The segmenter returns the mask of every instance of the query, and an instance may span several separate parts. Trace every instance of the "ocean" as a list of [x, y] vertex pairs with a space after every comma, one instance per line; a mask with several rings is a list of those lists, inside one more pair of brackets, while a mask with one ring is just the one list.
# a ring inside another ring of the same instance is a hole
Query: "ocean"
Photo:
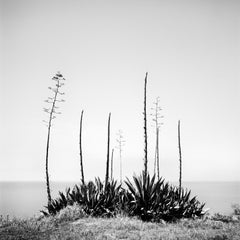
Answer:
[[[46, 187], [45, 182], [0, 182], [0, 215], [6, 217], [7, 215], [11, 218], [16, 217], [26, 218], [27, 217], [36, 216], [40, 214], [40, 210], [44, 210], [44, 205], [45, 207], [47, 202]], [[184, 188], [191, 189], [192, 196], [197, 196], [197, 199], [201, 202], [205, 202], [206, 204], [205, 208], [210, 208], [209, 212], [212, 214], [218, 212], [224, 214], [232, 214], [231, 204], [240, 204], [240, 182], [184, 182], [183, 185]], [[77, 183], [71, 182], [51, 182], [52, 197], [54, 198], [58, 196], [58, 191], [64, 191], [68, 187], [72, 187]]]

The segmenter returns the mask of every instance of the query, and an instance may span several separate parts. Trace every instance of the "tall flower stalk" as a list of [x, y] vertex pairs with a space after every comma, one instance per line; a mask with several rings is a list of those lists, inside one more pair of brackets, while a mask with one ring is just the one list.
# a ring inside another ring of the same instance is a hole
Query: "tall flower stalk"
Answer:
[[147, 146], [148, 148], [147, 131], [147, 115], [146, 102], [147, 104], [146, 95], [147, 81], [148, 73], [146, 72], [144, 83], [144, 113], [143, 111], [144, 119], [144, 174], [146, 178], [148, 171], [148, 150]]
[[60, 92], [60, 88], [64, 85], [63, 81], [65, 81], [65, 79], [62, 74], [59, 72], [51, 79], [56, 82], [54, 87], [49, 87], [49, 88], [53, 93], [53, 95], [46, 100], [44, 101], [49, 104], [50, 104], [50, 108], [44, 108], [44, 113], [45, 111], [48, 115], [48, 121], [43, 121], [45, 122], [48, 129], [47, 134], [46, 152], [45, 163], [46, 182], [47, 192], [48, 204], [50, 204], [52, 199], [51, 196], [48, 167], [49, 157], [50, 138], [51, 134], [52, 123], [53, 119], [55, 119], [57, 114], [61, 114], [61, 112], [57, 112], [56, 109], [58, 109], [57, 102], [62, 102], [66, 101], [62, 99], [58, 99], [59, 94], [60, 95], [64, 95], [64, 93]]
[[111, 113], [109, 113], [108, 122], [108, 128], [107, 143], [107, 154], [106, 169], [105, 184], [105, 189], [106, 191], [107, 187], [109, 180], [109, 168], [110, 152], [110, 127]]
[[114, 152], [114, 148], [112, 149], [111, 158], [111, 182], [113, 179], [113, 162]]
[[180, 119], [178, 122], [178, 141], [179, 157], [179, 197], [181, 196], [182, 180], [182, 153], [181, 148], [180, 133]]
[[82, 129], [83, 115], [83, 111], [84, 113], [83, 109], [81, 113], [80, 123], [79, 138], [79, 148], [80, 160], [81, 176], [81, 180], [83, 184], [85, 184], [84, 175], [83, 165], [83, 161], [82, 146]]
[[158, 178], [159, 179], [160, 179], [160, 175], [159, 162], [160, 162], [159, 155], [159, 134], [161, 125], [163, 125], [163, 124], [160, 119], [164, 117], [161, 113], [162, 108], [160, 106], [160, 99], [158, 96], [156, 99], [156, 102], [152, 103], [154, 104], [154, 108], [150, 108], [154, 111], [153, 112], [151, 115], [153, 117], [154, 125], [156, 136], [155, 149], [154, 166], [154, 174], [156, 174]]
[[123, 137], [123, 133], [122, 130], [119, 130], [117, 134], [118, 136], [116, 140], [117, 142], [117, 147], [119, 151], [120, 167], [120, 183], [122, 183], [122, 155], [123, 147], [125, 143], [125, 141]]

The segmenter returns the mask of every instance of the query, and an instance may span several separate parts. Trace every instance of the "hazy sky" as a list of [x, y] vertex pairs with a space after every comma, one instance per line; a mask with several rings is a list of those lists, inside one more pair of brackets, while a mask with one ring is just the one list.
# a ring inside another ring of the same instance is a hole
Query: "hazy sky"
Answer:
[[[111, 148], [116, 147], [116, 132], [122, 128], [126, 144], [123, 150], [123, 175], [131, 176], [133, 172], [139, 173], [143, 167], [143, 88], [145, 72], [149, 71], [148, 86], [148, 115], [155, 99], [159, 95], [165, 121], [160, 133], [160, 172], [165, 179], [173, 181], [178, 179], [177, 121], [181, 120], [183, 167], [183, 180], [240, 180], [240, 50], [240, 0], [185, 0], [181, 1], [141, 0], [101, 1], [85, 0], [0, 0], [1, 21], [0, 30], [0, 54], [1, 58], [0, 93], [0, 180], [45, 180], [45, 154], [47, 130], [42, 121], [48, 117], [42, 110], [47, 105], [43, 102], [51, 93], [47, 87], [52, 85], [51, 77], [59, 70], [67, 80], [64, 89], [66, 102], [60, 104], [61, 114], [55, 121], [52, 133], [49, 161], [50, 180], [71, 180], [78, 181], [80, 177], [78, 137], [80, 112], [84, 108], [83, 137], [83, 154], [86, 179], [91, 179], [95, 176], [104, 177], [107, 146], [107, 123], [108, 113], [112, 112], [111, 133]], [[154, 153], [154, 132], [149, 114], [149, 167], [152, 172]], [[119, 178], [119, 156], [115, 149], [114, 177]]]

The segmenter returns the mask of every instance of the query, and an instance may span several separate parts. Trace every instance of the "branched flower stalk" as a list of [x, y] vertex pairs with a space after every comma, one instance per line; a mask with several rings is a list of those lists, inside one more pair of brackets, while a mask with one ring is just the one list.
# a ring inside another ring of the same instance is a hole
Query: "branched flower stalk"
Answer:
[[126, 141], [125, 141], [123, 137], [123, 133], [122, 130], [119, 130], [117, 134], [118, 136], [117, 140], [116, 138], [117, 144], [116, 148], [120, 149], [119, 150], [120, 168], [120, 183], [122, 183], [122, 156], [123, 146], [124, 146]]
[[158, 173], [157, 174], [158, 179], [160, 179], [160, 175], [159, 164], [160, 161], [159, 156], [159, 134], [161, 125], [163, 125], [163, 122], [161, 122], [161, 118], [162, 118], [165, 116], [161, 115], [161, 113], [162, 108], [160, 106], [160, 99], [158, 96], [156, 99], [156, 102], [153, 103], [155, 107], [150, 109], [154, 112], [150, 115], [153, 117], [154, 125], [156, 136], [155, 149], [154, 166], [154, 174]]
[[59, 102], [63, 102], [66, 101], [62, 99], [58, 99], [59, 94], [60, 95], [64, 95], [64, 93], [62, 92], [60, 92], [60, 88], [65, 84], [62, 82], [66, 80], [60, 72], [56, 72], [58, 73], [51, 79], [56, 82], [54, 87], [49, 87], [49, 89], [53, 92], [53, 96], [48, 98], [45, 102], [51, 105], [50, 106], [49, 108], [44, 108], [44, 113], [45, 111], [48, 115], [48, 121], [43, 120], [45, 122], [48, 129], [47, 134], [46, 154], [45, 162], [46, 178], [47, 195], [48, 199], [48, 204], [50, 204], [52, 199], [51, 196], [48, 168], [49, 156], [50, 137], [51, 133], [52, 123], [53, 119], [55, 119], [57, 114], [61, 114], [61, 112], [57, 112], [56, 109], [59, 108], [55, 105]]

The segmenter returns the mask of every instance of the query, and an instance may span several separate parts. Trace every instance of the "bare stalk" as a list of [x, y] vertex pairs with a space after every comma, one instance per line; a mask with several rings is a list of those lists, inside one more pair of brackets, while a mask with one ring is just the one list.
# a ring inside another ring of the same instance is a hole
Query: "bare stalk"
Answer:
[[80, 160], [81, 176], [81, 180], [83, 185], [85, 184], [84, 177], [83, 162], [82, 147], [82, 127], [83, 115], [84, 111], [82, 110], [81, 114], [80, 123], [80, 127], [79, 140], [79, 144], [80, 156]]
[[146, 94], [147, 80], [148, 74], [146, 71], [146, 74], [144, 82], [144, 114], [143, 112], [144, 116], [144, 154], [145, 152], [144, 161], [144, 175], [147, 176], [148, 168], [147, 169], [148, 161], [148, 156], [147, 143], [148, 145], [147, 138], [147, 118], [146, 101]]
[[157, 128], [156, 139], [156, 154], [157, 168], [157, 175], [158, 181], [160, 179], [160, 175], [159, 164], [159, 128]]
[[108, 124], [108, 132], [107, 147], [107, 155], [106, 170], [105, 185], [105, 190], [107, 189], [107, 185], [109, 180], [109, 163], [110, 147], [110, 125], [111, 113], [109, 113]]
[[179, 157], [179, 196], [181, 195], [182, 181], [182, 156], [181, 149], [180, 134], [180, 119], [178, 122], [178, 141]]
[[111, 160], [111, 180], [113, 180], [113, 161], [114, 149], [112, 149]]
[[48, 200], [48, 204], [52, 203], [51, 202], [51, 196], [50, 185], [49, 181], [48, 166], [48, 161], [49, 151], [50, 137], [51, 129], [49, 124], [48, 131], [47, 140], [46, 155], [45, 162], [46, 160], [45, 168], [46, 180], [47, 194]]

